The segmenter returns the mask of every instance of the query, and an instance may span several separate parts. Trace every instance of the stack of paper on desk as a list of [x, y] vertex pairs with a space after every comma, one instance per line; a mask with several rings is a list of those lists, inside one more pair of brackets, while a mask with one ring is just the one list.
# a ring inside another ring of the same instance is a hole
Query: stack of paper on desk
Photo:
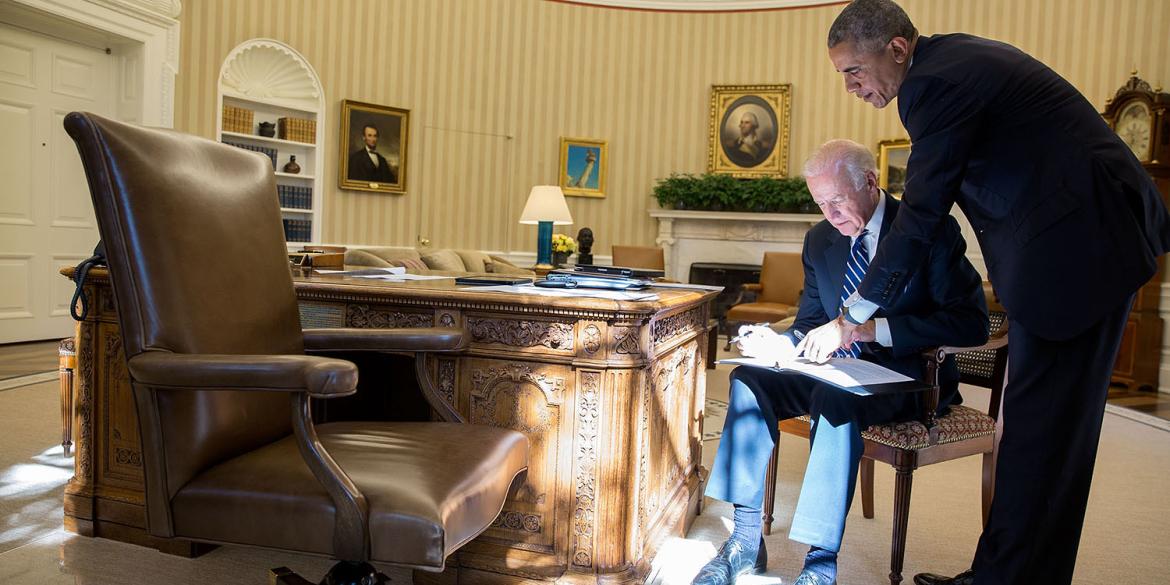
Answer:
[[870, 395], [920, 391], [928, 389], [926, 384], [874, 363], [852, 358], [833, 358], [821, 365], [801, 358], [779, 362], [774, 359], [741, 357], [717, 360], [721, 364], [744, 365], [769, 369], [780, 372], [789, 372], [808, 376], [859, 395]]

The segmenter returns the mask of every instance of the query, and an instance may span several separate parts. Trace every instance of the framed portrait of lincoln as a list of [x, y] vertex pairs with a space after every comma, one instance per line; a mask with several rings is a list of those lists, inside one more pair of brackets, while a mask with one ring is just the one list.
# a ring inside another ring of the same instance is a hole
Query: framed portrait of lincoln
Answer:
[[339, 187], [345, 189], [392, 193], [404, 193], [406, 189], [409, 110], [348, 100], [343, 100], [341, 115], [339, 162]]
[[788, 164], [788, 146], [790, 131], [791, 86], [787, 84], [772, 85], [715, 85], [711, 89], [708, 171], [740, 177], [786, 176]]

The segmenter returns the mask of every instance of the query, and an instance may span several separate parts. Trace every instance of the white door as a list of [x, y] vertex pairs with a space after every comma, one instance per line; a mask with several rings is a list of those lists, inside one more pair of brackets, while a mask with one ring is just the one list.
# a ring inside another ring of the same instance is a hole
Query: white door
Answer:
[[109, 116], [113, 110], [113, 58], [100, 50], [69, 43], [0, 23], [0, 343], [68, 337], [74, 328], [69, 312], [73, 284], [57, 272], [62, 267], [75, 264], [90, 255], [99, 237], [83, 169], [75, 146], [63, 129], [63, 119], [70, 111], [83, 110]]

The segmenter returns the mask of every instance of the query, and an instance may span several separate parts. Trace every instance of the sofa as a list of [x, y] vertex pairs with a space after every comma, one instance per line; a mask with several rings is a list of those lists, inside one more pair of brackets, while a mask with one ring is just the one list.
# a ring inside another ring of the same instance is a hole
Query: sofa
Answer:
[[367, 248], [351, 248], [346, 251], [344, 262], [348, 268], [402, 266], [406, 268], [408, 273], [425, 274], [433, 271], [507, 274], [534, 276], [534, 271], [516, 266], [500, 256], [474, 250], [438, 249], [418, 249], [410, 247], [369, 247]]

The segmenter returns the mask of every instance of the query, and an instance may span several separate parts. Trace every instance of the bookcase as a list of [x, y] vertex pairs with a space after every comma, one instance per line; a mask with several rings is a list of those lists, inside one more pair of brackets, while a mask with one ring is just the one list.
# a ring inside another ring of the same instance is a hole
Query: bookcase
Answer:
[[[318, 76], [310, 64], [295, 50], [281, 42], [269, 39], [252, 39], [240, 44], [230, 52], [222, 65], [218, 83], [217, 138], [220, 142], [267, 155], [272, 160], [279, 202], [289, 248], [294, 249], [308, 243], [320, 243], [322, 233], [325, 107], [324, 96]], [[301, 169], [295, 173], [283, 171], [292, 158]], [[271, 124], [271, 136], [261, 135], [261, 125]]]

